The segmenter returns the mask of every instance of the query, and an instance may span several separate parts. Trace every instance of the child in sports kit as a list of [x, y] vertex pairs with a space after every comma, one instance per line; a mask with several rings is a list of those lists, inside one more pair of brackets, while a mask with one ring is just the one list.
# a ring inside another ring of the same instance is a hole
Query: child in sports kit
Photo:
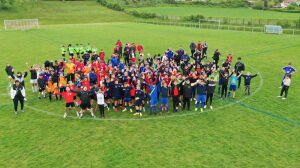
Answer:
[[199, 103], [201, 103], [201, 112], [203, 112], [203, 108], [206, 101], [206, 98], [207, 88], [206, 84], [204, 80], [197, 80], [197, 82], [193, 83], [192, 86], [195, 85], [196, 85], [197, 92], [198, 96], [196, 106], [195, 111], [198, 111]]
[[140, 85], [137, 85], [135, 93], [135, 101], [136, 113], [133, 115], [138, 115], [142, 116], [143, 102], [143, 101], [145, 97], [144, 93], [141, 89]]
[[37, 76], [38, 78], [36, 67], [35, 69], [35, 65], [31, 66], [31, 68], [28, 66], [28, 62], [26, 62], [26, 65], [31, 74], [31, 77], [30, 82], [32, 85], [32, 89], [33, 93], [37, 92]]
[[247, 72], [247, 75], [242, 75], [244, 74], [240, 75], [244, 78], [245, 88], [245, 92], [244, 90], [245, 97], [247, 95], [247, 91], [248, 91], [248, 95], [250, 95], [250, 83], [252, 78], [256, 77], [259, 73], [255, 74], [256, 75], [251, 75], [250, 72]]
[[[59, 92], [62, 93], [66, 91], [67, 82], [64, 76], [62, 75], [64, 74], [60, 74], [59, 79], [59, 86], [58, 84], [59, 88]], [[60, 101], [62, 99], [62, 95], [60, 94], [59, 93], [60, 97]], [[70, 81], [68, 82], [73, 82], [71, 81]]]
[[78, 59], [80, 59], [80, 48], [79, 44], [76, 44], [75, 48], [74, 49], [76, 53]]
[[231, 76], [230, 84], [229, 93], [228, 91], [228, 96], [227, 96], [229, 99], [231, 91], [233, 92], [233, 97], [232, 97], [234, 100], [235, 96], [236, 88], [238, 79], [241, 75], [241, 73], [238, 77], [236, 73], [232, 73], [234, 74]]
[[70, 87], [67, 86], [65, 89], [65, 91], [60, 93], [54, 93], [57, 95], [63, 96], [65, 100], [66, 106], [65, 104], [65, 109], [64, 118], [68, 117], [67, 116], [67, 112], [68, 108], [69, 108], [73, 107], [77, 115], [77, 117], [79, 117], [79, 113], [77, 109], [74, 104], [74, 96], [76, 96], [76, 93], [71, 92]]
[[285, 79], [283, 81], [283, 86], [281, 90], [280, 96], [277, 97], [282, 97], [283, 93], [284, 92], [285, 92], [285, 96], [281, 99], [286, 99], [287, 97], [289, 87], [291, 83], [291, 78], [290, 80], [291, 76], [289, 75], [287, 75]]
[[[121, 84], [119, 84], [117, 79], [116, 79], [112, 87], [112, 94], [114, 102], [114, 108], [117, 113], [118, 111], [118, 109], [117, 109], [120, 103], [120, 105], [123, 103], [122, 102], [121, 95], [122, 89]], [[120, 109], [124, 109], [124, 107], [122, 106], [120, 106], [122, 108]]]
[[185, 109], [186, 103], [188, 107], [188, 111], [190, 111], [190, 103], [192, 96], [193, 89], [192, 87], [189, 79], [187, 79], [187, 80], [183, 82], [182, 87], [183, 93], [182, 91], [183, 95], [183, 106], [182, 110], [184, 111]]
[[55, 96], [55, 99], [58, 100], [57, 97], [57, 95], [55, 93], [59, 92], [57, 90], [57, 83], [54, 83], [52, 80], [52, 78], [49, 78], [47, 86], [49, 98], [50, 103], [52, 100], [52, 94], [56, 95]]
[[232, 74], [232, 73], [225, 72], [224, 74], [220, 73], [222, 77], [222, 86], [221, 98], [222, 100], [223, 96], [225, 92], [225, 97], [226, 99], [228, 88], [228, 83], [229, 79]]
[[104, 91], [101, 89], [99, 89], [98, 92], [95, 92], [97, 97], [97, 102], [99, 109], [100, 114], [100, 118], [105, 118], [104, 110], [105, 102]]
[[[162, 87], [160, 88], [161, 96], [161, 102], [160, 111], [160, 115], [162, 115], [162, 113], [165, 109], [168, 114], [169, 116], [169, 109], [168, 104], [169, 106], [168, 99], [169, 87], [165, 81], [164, 80], [163, 78], [162, 81]], [[170, 83], [171, 85], [171, 82]]]
[[79, 116], [80, 120], [82, 118], [85, 111], [86, 110], [90, 111], [92, 117], [96, 118], [96, 116], [95, 116], [91, 107], [90, 100], [92, 98], [90, 98], [93, 93], [89, 91], [88, 91], [86, 86], [84, 86], [82, 90], [79, 91], [75, 90], [71, 90], [71, 92], [77, 93], [80, 98], [81, 102], [80, 106], [81, 108], [80, 114]]
[[150, 89], [150, 94], [149, 92], [150, 98], [150, 115], [152, 115], [152, 109], [155, 115], [158, 113], [156, 113], [158, 101], [158, 94], [159, 88], [158, 88], [160, 84], [156, 85], [154, 81], [153, 85], [150, 85], [146, 80], [145, 85], [147, 85]]
[[17, 79], [24, 88], [25, 88], [25, 84], [24, 80], [27, 76], [27, 74], [28, 74], [26, 70], [23, 72], [25, 72], [23, 76], [21, 72], [18, 72], [16, 76], [12, 75], [12, 78], [16, 81]]
[[41, 92], [44, 96], [45, 99], [46, 96], [46, 89], [45, 91], [46, 87], [46, 82], [44, 78], [43, 79], [43, 74], [40, 74], [38, 80], [37, 79], [39, 90], [38, 99], [42, 99], [40, 97]]
[[66, 51], [65, 46], [64, 44], [61, 48], [61, 52], [63, 60], [64, 62], [65, 60], [65, 55]]
[[124, 95], [124, 103], [125, 107], [123, 111], [123, 112], [127, 111], [127, 107], [129, 108], [132, 113], [132, 109], [130, 108], [132, 99], [131, 98], [131, 89], [132, 91], [133, 87], [129, 86], [128, 82], [125, 82], [124, 85], [123, 89]]
[[280, 88], [282, 88], [284, 84], [283, 80], [284, 80], [287, 75], [289, 75], [291, 79], [291, 75], [295, 73], [296, 71], [296, 69], [292, 67], [292, 63], [288, 63], [288, 66], [287, 66], [283, 68], [282, 69], [282, 70], [284, 73], [285, 74], [282, 81]]
[[69, 57], [70, 55], [71, 59], [73, 59], [74, 53], [74, 48], [70, 43], [68, 47], [69, 53]]
[[207, 95], [205, 105], [204, 107], [205, 109], [208, 103], [209, 100], [210, 102], [210, 109], [213, 109], [213, 106], [212, 106], [214, 94], [215, 89], [216, 85], [216, 81], [215, 81], [213, 76], [211, 77], [210, 78], [210, 79], [207, 83]]

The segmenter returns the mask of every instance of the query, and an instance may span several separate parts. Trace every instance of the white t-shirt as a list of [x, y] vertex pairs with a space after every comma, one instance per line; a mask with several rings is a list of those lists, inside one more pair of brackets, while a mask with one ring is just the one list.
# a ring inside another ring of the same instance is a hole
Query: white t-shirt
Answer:
[[100, 105], [104, 105], [105, 104], [104, 99], [104, 95], [105, 94], [96, 92], [97, 98], [97, 103]]
[[292, 79], [287, 79], [286, 77], [283, 81], [283, 84], [286, 86], [290, 86], [291, 80]]

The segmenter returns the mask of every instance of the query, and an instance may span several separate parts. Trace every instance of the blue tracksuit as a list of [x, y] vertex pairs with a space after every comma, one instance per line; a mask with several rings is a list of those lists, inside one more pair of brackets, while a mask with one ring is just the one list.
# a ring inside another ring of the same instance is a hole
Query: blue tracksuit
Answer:
[[257, 76], [257, 74], [255, 75], [250, 76], [252, 75], [247, 76], [249, 75], [242, 75], [242, 77], [244, 77], [245, 86], [250, 86], [251, 80], [253, 78]]
[[198, 97], [196, 107], [197, 109], [199, 105], [199, 103], [201, 103], [201, 107], [202, 109], [206, 100], [207, 86], [205, 85], [196, 84], [198, 85], [196, 86]]
[[118, 66], [119, 64], [118, 58], [116, 57], [112, 57], [114, 58], [111, 58], [112, 67]]
[[158, 92], [159, 90], [158, 89], [159, 85], [158, 85], [155, 87], [152, 86], [147, 83], [145, 83], [150, 89], [150, 104], [151, 106], [159, 104], [158, 103]]

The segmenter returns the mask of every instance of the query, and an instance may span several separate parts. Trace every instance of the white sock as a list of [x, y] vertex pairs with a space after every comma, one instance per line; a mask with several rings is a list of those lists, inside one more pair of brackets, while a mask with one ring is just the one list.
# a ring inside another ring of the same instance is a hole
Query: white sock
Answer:
[[32, 91], [35, 92], [34, 86], [32, 86]]
[[35, 85], [35, 92], [37, 92], [37, 85]]

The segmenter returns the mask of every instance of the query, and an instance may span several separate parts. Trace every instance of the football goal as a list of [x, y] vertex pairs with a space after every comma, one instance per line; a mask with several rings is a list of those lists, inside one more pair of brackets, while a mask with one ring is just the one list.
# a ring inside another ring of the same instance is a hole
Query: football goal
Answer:
[[22, 19], [18, 20], [4, 20], [5, 31], [14, 30], [22, 30], [33, 29], [37, 29], [39, 28], [39, 24], [38, 19]]
[[265, 25], [265, 33], [280, 34], [284, 33], [283, 32], [283, 30], [281, 26], [273, 25]]

